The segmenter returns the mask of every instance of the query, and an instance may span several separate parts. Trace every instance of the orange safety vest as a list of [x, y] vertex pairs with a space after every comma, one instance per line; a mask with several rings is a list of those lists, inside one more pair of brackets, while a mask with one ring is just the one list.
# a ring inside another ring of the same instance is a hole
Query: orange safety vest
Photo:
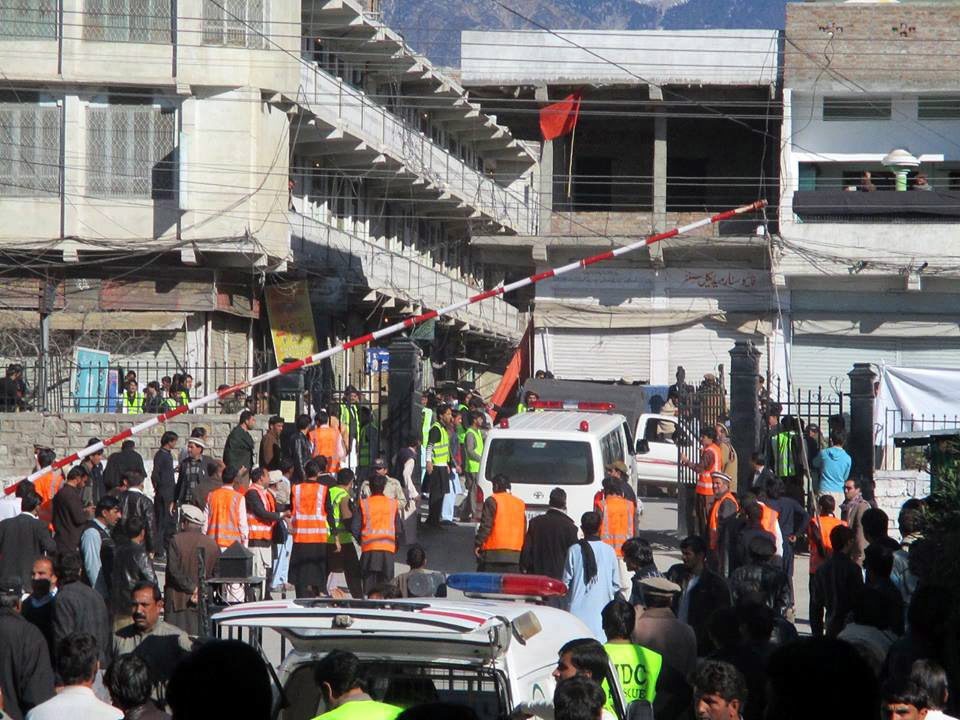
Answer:
[[375, 495], [363, 499], [360, 503], [361, 515], [361, 549], [362, 553], [377, 551], [381, 551], [393, 554], [396, 550], [396, 520], [398, 509], [397, 501], [382, 495]]
[[340, 460], [337, 454], [338, 441], [341, 437], [339, 431], [329, 426], [325, 426], [315, 428], [309, 432], [310, 441], [313, 443], [315, 456], [324, 456], [327, 460], [327, 472], [334, 473], [340, 469]]
[[635, 535], [635, 504], [621, 496], [611, 495], [600, 500], [599, 511], [602, 516], [600, 535], [601, 540], [613, 548], [617, 557], [622, 557], [622, 546], [625, 541]]
[[525, 504], [521, 499], [505, 492], [492, 494], [496, 504], [496, 511], [494, 517], [492, 530], [481, 546], [481, 550], [503, 550], [520, 552], [523, 547], [526, 527]]
[[57, 471], [52, 471], [45, 474], [36, 480], [34, 484], [34, 489], [41, 498], [42, 501], [38, 509], [38, 516], [41, 521], [47, 524], [52, 533], [54, 529], [52, 523], [52, 504], [53, 498], [64, 485], [64, 477], [62, 473]]
[[327, 543], [329, 531], [327, 521], [325, 507], [327, 488], [319, 483], [303, 482], [293, 486], [291, 498], [291, 531], [294, 543]]
[[[272, 538], [272, 532], [276, 522], [274, 521], [263, 521], [251, 513], [248, 516], [249, 540], [261, 540], [270, 541]], [[267, 512], [272, 513], [276, 511], [276, 502], [272, 493], [268, 490], [258, 485], [253, 485], [247, 493], [254, 492], [259, 496]]]
[[226, 548], [242, 540], [240, 521], [241, 506], [245, 498], [231, 486], [224, 486], [213, 491], [208, 497], [207, 503], [208, 513], [207, 535], [213, 538], [219, 547]]
[[[846, 526], [847, 523], [831, 515], [832, 516], [816, 516], [809, 521], [808, 541], [810, 557], [809, 562], [809, 571], [811, 575], [829, 558], [832, 553], [833, 548], [830, 539], [830, 534], [833, 529], [840, 525]], [[821, 556], [813, 539], [812, 529], [815, 527], [819, 528], [826, 556]]]
[[710, 510], [708, 519], [709, 539], [709, 549], [715, 551], [719, 549], [719, 510], [722, 503], [728, 500], [732, 500], [737, 511], [740, 511], [740, 506], [734, 494], [730, 490], [728, 492], [716, 499]]
[[723, 465], [722, 460], [722, 454], [719, 446], [714, 443], [710, 443], [704, 448], [702, 452], [710, 452], [713, 459], [712, 465], [699, 474], [696, 489], [696, 494], [713, 496], [713, 487], [712, 472], [722, 472]]
[[762, 503], [759, 503], [762, 511], [760, 523], [763, 529], [775, 538], [777, 534], [776, 531], [779, 519], [779, 512]]

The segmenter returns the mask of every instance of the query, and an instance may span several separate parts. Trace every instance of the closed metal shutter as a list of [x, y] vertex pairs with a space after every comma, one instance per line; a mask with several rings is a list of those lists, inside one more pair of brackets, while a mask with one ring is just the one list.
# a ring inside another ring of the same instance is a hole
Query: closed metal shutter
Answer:
[[631, 381], [648, 380], [650, 373], [650, 341], [649, 330], [643, 329], [608, 330], [563, 328], [548, 330], [546, 338], [547, 358], [546, 369], [551, 371], [559, 379], [572, 379], [613, 381], [623, 379]]
[[767, 339], [761, 336], [737, 332], [717, 323], [705, 323], [673, 330], [669, 338], [669, 364], [671, 379], [677, 367], [682, 365], [686, 372], [687, 382], [698, 384], [706, 373], [711, 373], [719, 376], [719, 366], [723, 364], [725, 374], [728, 375], [731, 361], [730, 353], [737, 340], [751, 340], [761, 353], [760, 362], [760, 372], [765, 375], [767, 359]]
[[830, 388], [839, 382], [846, 386], [848, 379], [847, 375], [856, 363], [869, 363], [905, 367], [960, 369], [960, 339], [906, 338], [828, 337], [811, 335], [795, 337], [791, 354], [793, 386], [804, 390], [815, 390], [819, 386]]
[[900, 342], [900, 365], [904, 367], [960, 369], [960, 339], [948, 338], [941, 339], [931, 338], [902, 338]]
[[852, 370], [854, 363], [868, 363], [896, 365], [899, 360], [898, 340], [894, 338], [867, 338], [803, 335], [794, 337], [791, 355], [791, 371], [794, 390], [815, 390], [819, 387], [826, 389], [836, 387], [838, 382], [845, 388], [848, 384], [848, 373]]

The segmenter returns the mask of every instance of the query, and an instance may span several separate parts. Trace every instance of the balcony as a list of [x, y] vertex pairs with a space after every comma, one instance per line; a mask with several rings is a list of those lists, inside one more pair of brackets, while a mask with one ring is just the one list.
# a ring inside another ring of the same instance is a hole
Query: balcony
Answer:
[[902, 191], [853, 192], [837, 190], [796, 191], [793, 196], [793, 213], [801, 223], [922, 224], [960, 224], [960, 193], [936, 191]]
[[[316, 66], [309, 68], [305, 66], [301, 69], [302, 91], [297, 103], [314, 116], [310, 125], [301, 130], [299, 140], [306, 155], [312, 150], [325, 156], [338, 150], [355, 164], [366, 158], [369, 167], [396, 170], [398, 183], [404, 180], [432, 191], [438, 199], [463, 212], [464, 216], [485, 220], [493, 226], [520, 234], [534, 234], [536, 213], [532, 212], [524, 190], [529, 177], [521, 176], [509, 188], [500, 185], [429, 139], [362, 92]], [[485, 117], [465, 105], [463, 112], [465, 119], [475, 118], [477, 126], [485, 125]], [[525, 157], [531, 166], [534, 162], [517, 143], [514, 154], [519, 158]], [[517, 142], [505, 137], [504, 145]]]
[[[404, 255], [389, 250], [370, 239], [354, 235], [308, 217], [292, 210], [288, 216], [292, 238], [292, 250], [295, 258], [319, 264], [343, 278], [349, 284], [360, 285], [415, 308], [438, 309], [481, 292], [479, 288], [446, 275], [421, 257]], [[468, 326], [464, 329], [516, 342], [522, 336], [527, 320], [517, 309], [500, 298], [492, 298], [481, 303], [470, 305], [450, 316]], [[419, 289], [419, 296], [414, 296], [410, 289]]]

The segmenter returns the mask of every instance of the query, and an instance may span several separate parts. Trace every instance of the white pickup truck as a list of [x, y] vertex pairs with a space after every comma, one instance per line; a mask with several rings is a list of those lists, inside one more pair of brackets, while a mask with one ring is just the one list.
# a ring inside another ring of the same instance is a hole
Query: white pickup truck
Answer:
[[684, 424], [676, 416], [646, 413], [639, 417], [634, 433], [635, 443], [635, 455], [638, 490], [643, 487], [653, 487], [664, 488], [674, 493], [678, 483], [678, 463], [680, 450], [690, 456], [694, 439]]

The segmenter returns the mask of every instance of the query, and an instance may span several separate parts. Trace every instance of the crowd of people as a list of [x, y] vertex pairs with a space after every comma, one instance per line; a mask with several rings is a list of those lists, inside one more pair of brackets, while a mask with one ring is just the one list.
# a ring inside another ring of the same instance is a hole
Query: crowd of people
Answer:
[[[722, 411], [701, 427], [697, 457], [680, 459], [696, 476], [693, 532], [680, 543], [681, 563], [660, 569], [640, 525], [639, 502], [623, 462], [610, 463], [592, 510], [570, 519], [563, 487], [550, 490], [548, 511], [528, 522], [524, 502], [512, 494], [510, 478], [495, 476], [488, 497], [477, 494], [479, 468], [491, 412], [481, 396], [450, 389], [422, 393], [422, 425], [389, 460], [384, 455], [374, 414], [349, 387], [341, 403], [289, 423], [273, 415], [258, 443], [254, 413], [243, 409], [218, 458], [203, 427], [186, 438], [165, 431], [152, 460], [152, 498], [145, 492], [146, 466], [132, 439], [107, 459], [97, 451], [69, 470], [18, 483], [0, 506], [0, 682], [7, 715], [42, 720], [77, 710], [93, 718], [193, 717], [201, 700], [186, 695], [198, 680], [190, 675], [223, 650], [217, 642], [194, 646], [207, 633], [207, 604], [295, 591], [297, 597], [397, 598], [445, 595], [444, 574], [430, 570], [417, 532], [441, 532], [457, 519], [476, 523], [474, 547], [478, 571], [543, 575], [565, 582], [567, 596], [547, 601], [571, 612], [585, 627], [585, 637], [559, 650], [553, 704], [520, 704], [514, 716], [582, 720], [611, 717], [608, 671], [612, 663], [628, 701], [647, 703], [656, 718], [807, 718], [816, 700], [796, 687], [843, 672], [856, 680], [857, 691], [839, 701], [843, 717], [876, 717], [881, 706], [888, 718], [938, 717], [949, 701], [940, 632], [945, 602], [910, 566], [910, 547], [923, 531], [923, 501], [909, 500], [899, 514], [900, 542], [888, 536], [888, 517], [869, 500], [852, 470], [841, 423], [832, 423], [826, 448], [814, 432], [769, 403], [764, 438], [741, 476]], [[329, 654], [314, 670], [331, 712], [323, 717], [430, 717], [423, 708], [385, 707], [370, 697], [354, 655]], [[797, 637], [793, 565], [797, 550], [810, 553], [810, 640]], [[253, 576], [209, 590], [218, 556], [239, 544], [252, 558]], [[682, 406], [685, 389], [679, 376], [666, 405]], [[405, 544], [409, 572], [393, 576], [398, 550]], [[50, 448], [35, 449], [38, 469], [55, 459]], [[528, 392], [515, 410], [523, 413], [538, 399]], [[468, 709], [445, 708], [443, 717], [470, 717]], [[811, 478], [817, 506], [808, 514], [806, 500]], [[191, 388], [180, 379], [177, 397]]]

